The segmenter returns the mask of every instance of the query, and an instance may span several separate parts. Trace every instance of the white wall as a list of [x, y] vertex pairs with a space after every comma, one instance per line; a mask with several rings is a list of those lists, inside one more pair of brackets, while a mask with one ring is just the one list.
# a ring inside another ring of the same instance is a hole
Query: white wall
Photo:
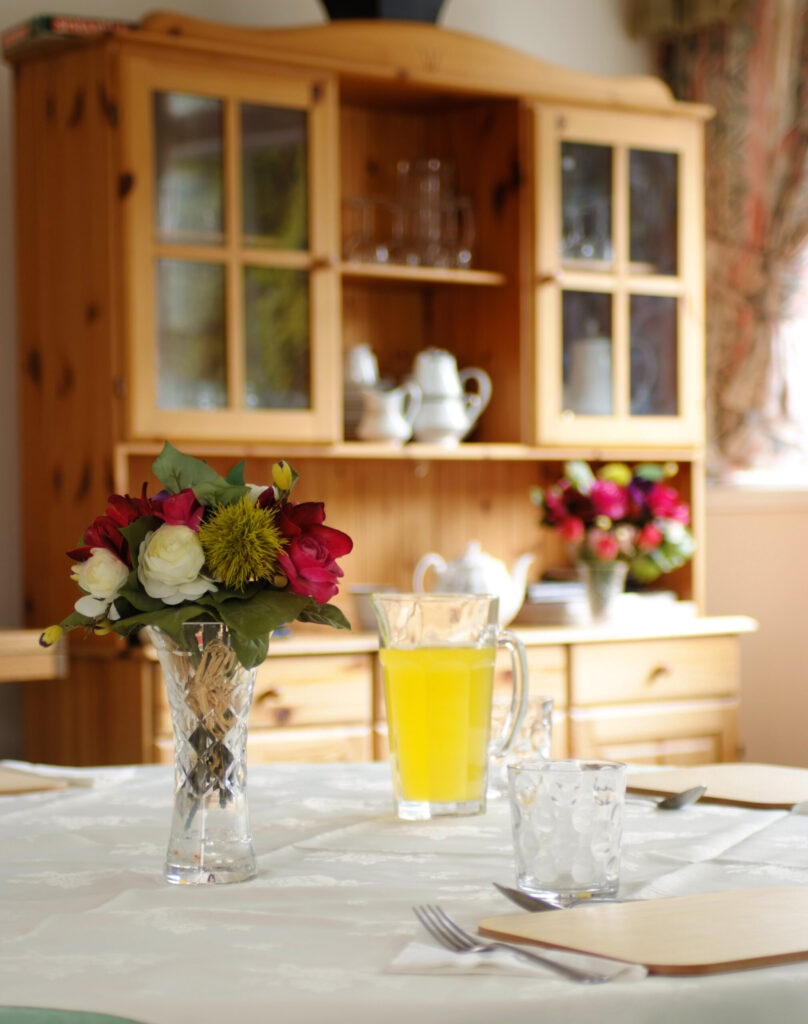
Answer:
[[[651, 67], [648, 46], [628, 39], [623, 28], [623, 0], [446, 0], [438, 22], [450, 29], [486, 37], [569, 67], [605, 74], [646, 74]], [[16, 385], [17, 377], [15, 292], [11, 68], [0, 63], [0, 479], [3, 483], [3, 499], [0, 504], [0, 628], [18, 627], [23, 621], [23, 592], [19, 556], [20, 512], [17, 497], [19, 473]], [[160, 7], [203, 18], [258, 27], [318, 23], [327, 20], [324, 9], [317, 0], [170, 0], [163, 5], [135, 0], [70, 0], [55, 6], [56, 12], [137, 19]], [[19, 694], [15, 686], [0, 686], [0, 757], [19, 754]], [[0, 0], [0, 30], [55, 8], [40, 0]], [[68, 571], [66, 566], [54, 566], [53, 572]]]
[[808, 599], [808, 491], [743, 492], [736, 489], [710, 489], [707, 504], [707, 611], [711, 614], [745, 613], [759, 622], [759, 631], [741, 639], [742, 679], [740, 727], [743, 758], [748, 761], [808, 766]]

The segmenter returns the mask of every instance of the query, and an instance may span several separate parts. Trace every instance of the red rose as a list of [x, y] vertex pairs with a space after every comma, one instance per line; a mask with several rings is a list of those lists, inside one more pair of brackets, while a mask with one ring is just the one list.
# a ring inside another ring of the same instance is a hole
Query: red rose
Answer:
[[325, 517], [324, 506], [318, 502], [291, 503], [285, 502], [277, 506], [277, 526], [288, 542], [286, 549], [278, 555], [279, 565], [289, 580], [290, 590], [294, 593], [313, 597], [319, 603], [327, 603], [338, 591], [337, 581], [344, 573], [336, 562], [336, 558], [348, 554], [354, 545], [350, 537], [338, 530], [322, 525]]
[[127, 543], [120, 532], [120, 528], [128, 525], [144, 515], [150, 514], [152, 510], [150, 501], [146, 496], [146, 484], [144, 484], [141, 498], [134, 498], [128, 495], [111, 495], [108, 499], [109, 504], [105, 515], [97, 517], [84, 534], [82, 545], [68, 551], [66, 555], [76, 561], [83, 562], [89, 560], [93, 548], [103, 548], [109, 550], [127, 565], [131, 566]]
[[204, 513], [204, 508], [197, 500], [192, 489], [186, 488], [176, 494], [171, 494], [154, 501], [154, 513], [168, 525], [184, 525], [197, 533]]

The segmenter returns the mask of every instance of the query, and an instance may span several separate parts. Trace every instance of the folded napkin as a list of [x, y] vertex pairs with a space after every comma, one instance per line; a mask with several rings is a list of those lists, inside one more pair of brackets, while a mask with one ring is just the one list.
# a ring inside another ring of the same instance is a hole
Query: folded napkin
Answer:
[[93, 787], [96, 781], [87, 769], [39, 764], [3, 758], [0, 762], [0, 774], [5, 792], [54, 788], [64, 788], [68, 786]]
[[[495, 974], [513, 976], [539, 976], [564, 981], [560, 974], [537, 963], [533, 964], [506, 949], [501, 949], [488, 953], [454, 953], [431, 941], [418, 939], [411, 942], [391, 961], [387, 968], [389, 973], [418, 974]], [[535, 947], [534, 951], [562, 963], [611, 976], [616, 981], [638, 981], [646, 977], [648, 972], [645, 966], [580, 954], [567, 954], [560, 951]]]

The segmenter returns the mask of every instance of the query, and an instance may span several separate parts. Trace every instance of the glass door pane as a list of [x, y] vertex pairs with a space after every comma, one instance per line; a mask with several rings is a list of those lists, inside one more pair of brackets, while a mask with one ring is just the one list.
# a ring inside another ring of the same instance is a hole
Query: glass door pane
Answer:
[[566, 266], [588, 265], [588, 269], [602, 269], [603, 265], [610, 267], [613, 260], [612, 187], [612, 147], [569, 142], [563, 142], [561, 146], [561, 192], [562, 218], [560, 248], [562, 263]]
[[613, 409], [612, 298], [610, 294], [578, 291], [564, 291], [562, 295], [563, 410], [581, 415], [612, 415]]
[[242, 213], [242, 230], [246, 244], [278, 249], [304, 250], [308, 248], [307, 169], [307, 115], [305, 111], [245, 103], [241, 107]]
[[157, 403], [159, 409], [221, 409], [227, 405], [225, 295], [225, 274], [223, 265], [164, 259], [156, 262], [157, 328]]
[[309, 285], [308, 272], [281, 268], [245, 267], [244, 286], [246, 348], [246, 375], [245, 404], [247, 408], [301, 409], [311, 407], [311, 354], [309, 336]]
[[678, 257], [677, 250], [678, 218], [678, 157], [675, 153], [655, 151], [629, 150], [630, 270], [637, 273], [671, 275], [677, 274]]
[[223, 110], [221, 100], [173, 92], [155, 92], [153, 98], [155, 170], [155, 231], [157, 240], [174, 243], [221, 244], [224, 236], [223, 161]]
[[631, 295], [630, 302], [630, 410], [632, 415], [676, 415], [679, 411], [677, 316], [677, 299], [672, 297]]

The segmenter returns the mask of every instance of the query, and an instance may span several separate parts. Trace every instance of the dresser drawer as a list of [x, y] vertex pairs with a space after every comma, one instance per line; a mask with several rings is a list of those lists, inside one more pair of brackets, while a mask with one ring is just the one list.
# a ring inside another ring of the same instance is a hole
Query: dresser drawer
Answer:
[[734, 694], [739, 688], [739, 655], [737, 638], [730, 636], [718, 636], [625, 642], [610, 642], [572, 645], [570, 649], [570, 702], [573, 706]]
[[[368, 761], [373, 759], [373, 744], [371, 727], [358, 725], [317, 728], [299, 728], [256, 730], [248, 733], [247, 754], [248, 765], [266, 763], [301, 762], [312, 763]], [[173, 739], [169, 736], [159, 738], [155, 745], [153, 760], [168, 765], [173, 762]]]
[[[553, 699], [555, 709], [567, 707], [567, 658], [565, 648], [560, 645], [556, 646], [538, 646], [526, 647], [526, 655], [530, 697], [547, 696]], [[495, 679], [495, 699], [506, 697], [510, 694], [510, 659], [506, 651], [500, 651], [497, 656]]]
[[736, 698], [725, 697], [695, 701], [661, 702], [624, 707], [614, 705], [606, 707], [572, 710], [569, 715], [569, 740], [571, 755], [577, 758], [614, 760], [640, 764], [673, 765], [707, 764], [738, 760], [738, 702]]

